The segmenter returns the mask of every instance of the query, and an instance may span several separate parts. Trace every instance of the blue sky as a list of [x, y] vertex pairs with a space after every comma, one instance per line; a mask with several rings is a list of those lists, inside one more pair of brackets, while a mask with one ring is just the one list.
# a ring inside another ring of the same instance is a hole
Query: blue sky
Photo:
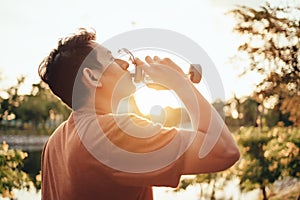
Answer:
[[69, 0], [61, 1], [57, 0], [47, 1], [29, 0], [25, 1], [21, 0], [0, 0], [0, 22], [1, 26], [0, 39], [0, 78], [1, 76], [0, 88], [6, 88], [16, 83], [16, 78], [22, 75], [26, 75], [26, 83], [21, 91], [28, 92], [31, 84], [40, 81], [37, 72], [37, 67], [44, 56], [56, 45], [58, 38], [63, 37], [73, 32], [79, 27], [92, 27], [96, 29], [99, 43], [103, 42], [113, 36], [123, 32], [140, 28], [159, 28], [168, 29], [183, 34], [198, 43], [208, 54], [212, 59], [221, 75], [227, 99], [233, 94], [244, 95], [250, 92], [254, 84], [242, 79], [238, 79], [236, 75], [240, 69], [236, 68], [228, 63], [228, 57], [234, 54], [238, 40], [231, 32], [234, 20], [231, 16], [225, 16], [224, 13], [238, 5], [258, 6], [263, 1], [255, 0], [187, 0], [183, 1], [175, 0], [166, 0], [162, 1], [158, 0], [146, 1], [136, 0], [120, 1], [116, 0], [102, 1], [95, 1], [87, 0], [83, 1], [75, 0]]

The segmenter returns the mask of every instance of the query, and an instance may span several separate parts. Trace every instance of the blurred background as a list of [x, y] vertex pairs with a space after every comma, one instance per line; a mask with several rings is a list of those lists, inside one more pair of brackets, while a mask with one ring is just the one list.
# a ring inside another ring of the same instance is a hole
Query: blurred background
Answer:
[[[295, 0], [266, 0], [189, 0], [141, 1], [133, 0], [123, 1], [113, 0], [109, 1], [75, 0], [58, 1], [16, 0], [0, 0], [0, 45], [0, 195], [0, 199], [40, 199], [40, 159], [42, 147], [55, 128], [68, 117], [70, 110], [58, 100], [40, 80], [37, 73], [38, 64], [57, 44], [58, 39], [76, 31], [80, 27], [93, 27], [97, 32], [97, 41], [101, 43], [120, 33], [141, 28], [158, 28], [171, 30], [182, 34], [191, 39], [202, 47], [213, 61], [221, 77], [225, 92], [224, 99], [212, 99], [205, 91], [205, 83], [195, 85], [209, 100], [223, 117], [231, 130], [240, 147], [241, 159], [236, 165], [224, 172], [183, 177], [178, 188], [154, 188], [155, 199], [269, 199], [299, 199], [300, 184], [299, 180], [300, 170], [299, 146], [300, 142], [300, 2]], [[178, 121], [178, 108], [171, 109], [164, 104], [163, 120], [169, 126], [176, 126]], [[157, 107], [157, 101], [144, 103], [150, 108]], [[158, 120], [162, 112], [154, 112], [143, 115], [155, 115]]]

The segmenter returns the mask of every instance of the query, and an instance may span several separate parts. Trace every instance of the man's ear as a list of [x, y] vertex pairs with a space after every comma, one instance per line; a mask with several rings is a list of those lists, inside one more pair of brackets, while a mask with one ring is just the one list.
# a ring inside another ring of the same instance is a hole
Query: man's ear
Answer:
[[87, 82], [89, 84], [95, 87], [101, 87], [102, 85], [95, 73], [89, 68], [84, 68], [83, 71], [83, 77]]

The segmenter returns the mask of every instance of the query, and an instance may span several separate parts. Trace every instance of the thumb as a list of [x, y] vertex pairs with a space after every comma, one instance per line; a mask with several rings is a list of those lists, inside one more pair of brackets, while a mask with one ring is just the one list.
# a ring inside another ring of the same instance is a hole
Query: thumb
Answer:
[[138, 58], [135, 59], [136, 67], [141, 69], [145, 71], [147, 73], [149, 70], [150, 66]]

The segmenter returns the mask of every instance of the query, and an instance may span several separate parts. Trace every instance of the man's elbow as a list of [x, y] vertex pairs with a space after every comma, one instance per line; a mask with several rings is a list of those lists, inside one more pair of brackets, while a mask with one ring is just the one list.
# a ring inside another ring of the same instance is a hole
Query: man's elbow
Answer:
[[226, 169], [234, 165], [240, 158], [240, 153], [238, 147], [235, 145], [231, 147], [226, 150], [225, 153], [224, 157], [226, 161], [225, 160], [226, 165], [225, 163], [225, 169]]
[[229, 154], [231, 154], [231, 157], [234, 162], [234, 163], [238, 161], [240, 158], [240, 154], [239, 150], [237, 146], [234, 147], [234, 149], [233, 147], [231, 151], [233, 151]]
[[[231, 167], [238, 161], [240, 157], [240, 153], [238, 148], [236, 146], [232, 146], [225, 149], [223, 149], [222, 153], [221, 151], [213, 152], [212, 153], [210, 156], [211, 160], [210, 159], [204, 162], [212, 161], [209, 166], [211, 166], [207, 168], [203, 168], [205, 169], [200, 173], [205, 173], [218, 172], [226, 170]], [[213, 166], [215, 167], [210, 167]]]

